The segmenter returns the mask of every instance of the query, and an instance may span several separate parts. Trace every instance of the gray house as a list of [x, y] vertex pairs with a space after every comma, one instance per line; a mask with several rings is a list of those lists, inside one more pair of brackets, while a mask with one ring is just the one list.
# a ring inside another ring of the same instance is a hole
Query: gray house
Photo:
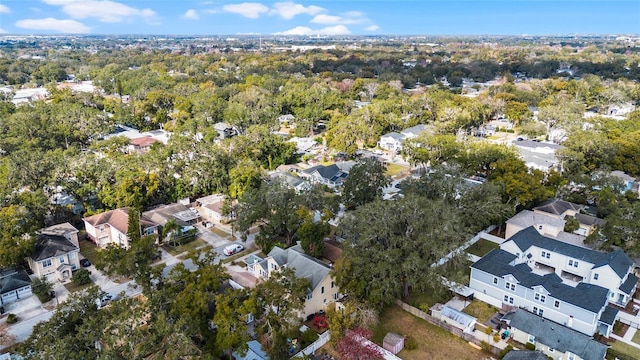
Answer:
[[31, 280], [25, 270], [19, 271], [13, 269], [2, 269], [0, 272], [0, 305], [4, 305], [10, 303], [15, 302], [32, 295]]
[[336, 187], [342, 184], [347, 177], [348, 173], [341, 170], [336, 164], [326, 166], [322, 165], [318, 165], [310, 168], [303, 171], [301, 175], [308, 177], [311, 181], [315, 183], [319, 183], [327, 185], [331, 187]]
[[494, 250], [471, 266], [470, 286], [478, 299], [507, 310], [519, 307], [589, 335], [599, 332], [606, 336], [610, 335], [612, 327], [611, 314], [615, 309], [606, 307], [610, 302], [623, 308], [629, 301], [637, 286], [638, 278], [632, 273], [633, 263], [623, 252], [602, 253], [556, 240], [542, 235], [531, 226], [519, 232], [503, 243], [499, 249]]
[[555, 359], [588, 360], [604, 360], [608, 346], [601, 343], [588, 336], [557, 323], [543, 318], [521, 309], [517, 309], [504, 315], [501, 320], [508, 325], [509, 336], [518, 342], [523, 344], [530, 343], [535, 345], [535, 349], [545, 355]]

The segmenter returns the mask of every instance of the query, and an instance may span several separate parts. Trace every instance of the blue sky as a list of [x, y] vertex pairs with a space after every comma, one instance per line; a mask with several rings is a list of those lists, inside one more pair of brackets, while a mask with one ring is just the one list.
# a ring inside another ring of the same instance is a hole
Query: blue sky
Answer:
[[299, 1], [263, 1], [149, 0], [0, 0], [0, 33], [11, 34], [166, 34], [171, 35], [250, 34], [336, 35], [347, 34], [394, 35], [413, 34], [426, 35], [491, 34], [535, 35], [594, 34], [640, 34], [640, 0], [628, 1], [576, 1], [539, 0], [533, 1], [507, 0], [498, 1], [466, 0], [434, 1], [430, 0], [396, 1], [387, 0]]

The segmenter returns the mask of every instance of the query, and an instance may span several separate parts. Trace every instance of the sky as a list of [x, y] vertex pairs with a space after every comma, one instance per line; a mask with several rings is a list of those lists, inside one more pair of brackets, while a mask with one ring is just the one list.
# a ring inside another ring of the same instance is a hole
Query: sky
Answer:
[[452, 0], [446, 1], [424, 0], [365, 0], [267, 1], [133, 0], [0, 0], [0, 34], [147, 34], [170, 35], [234, 35], [251, 34], [274, 35], [524, 35], [621, 34], [640, 34], [640, 0], [627, 1], [609, 0], [602, 1], [522, 0]]

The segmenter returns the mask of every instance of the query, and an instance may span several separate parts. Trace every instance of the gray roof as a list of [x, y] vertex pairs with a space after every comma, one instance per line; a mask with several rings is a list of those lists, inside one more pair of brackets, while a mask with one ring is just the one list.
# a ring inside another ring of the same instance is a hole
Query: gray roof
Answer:
[[525, 351], [512, 350], [505, 355], [502, 359], [505, 360], [548, 360], [547, 356], [542, 353], [543, 352], [524, 350]]
[[0, 278], [0, 295], [22, 288], [31, 284], [31, 280], [26, 271], [22, 270], [23, 271], [13, 272]]
[[160, 225], [165, 225], [170, 220], [175, 220], [179, 226], [188, 226], [190, 221], [198, 220], [199, 214], [181, 203], [173, 203], [175, 204], [164, 205], [160, 205], [154, 209], [142, 213], [142, 216]]
[[80, 251], [73, 243], [63, 236], [46, 234], [39, 234], [37, 238], [34, 250], [30, 256], [34, 261], [38, 261], [58, 256], [61, 256], [73, 251]]
[[537, 149], [538, 148], [548, 148], [552, 150], [556, 150], [564, 148], [563, 146], [553, 143], [536, 141], [524, 139], [525, 140], [513, 140], [512, 143], [513, 144], [518, 147], [527, 148]]
[[387, 137], [392, 138], [400, 142], [404, 140], [405, 138], [405, 136], [399, 133], [395, 132], [391, 132], [380, 136], [383, 137]]
[[521, 309], [517, 309], [504, 315], [502, 319], [512, 327], [534, 336], [536, 342], [547, 346], [563, 353], [570, 352], [585, 360], [600, 360], [604, 359], [608, 347], [586, 335], [557, 323], [530, 313]]
[[402, 134], [407, 135], [412, 135], [416, 136], [420, 134], [426, 130], [427, 128], [427, 126], [423, 124], [419, 124], [419, 125], [414, 126], [401, 131]]
[[620, 290], [626, 294], [630, 295], [634, 295], [632, 293], [635, 287], [638, 282], [638, 277], [633, 274], [630, 273], [625, 281], [619, 288], [619, 290]]
[[268, 360], [269, 358], [266, 352], [262, 348], [261, 344], [257, 340], [252, 340], [247, 343], [248, 348], [247, 353], [243, 356], [236, 352], [235, 351], [232, 355], [235, 360]]
[[65, 235], [77, 233], [80, 231], [74, 227], [74, 226], [67, 222], [59, 224], [58, 224], [45, 228], [41, 230], [41, 233], [46, 234], [65, 236]]
[[292, 188], [295, 188], [300, 185], [305, 181], [299, 177], [293, 175], [288, 172], [275, 172], [271, 174], [270, 175], [271, 179], [275, 180], [277, 179], [283, 182], [288, 186]]
[[510, 265], [509, 263], [516, 259], [516, 256], [500, 249], [495, 249], [471, 266], [474, 268], [483, 271], [498, 277], [503, 277], [507, 275], [513, 275], [521, 286], [532, 288], [535, 286], [543, 286], [549, 293], [551, 297], [575, 305], [592, 312], [597, 313], [607, 304], [608, 289], [596, 285], [585, 283], [580, 283], [574, 287], [564, 284], [559, 276], [554, 273], [547, 274], [543, 276], [533, 273], [527, 264]]
[[306, 255], [300, 246], [297, 245], [287, 249], [283, 249], [276, 246], [269, 252], [268, 256], [272, 257], [277, 262], [280, 267], [285, 266], [294, 270], [296, 277], [301, 278], [305, 278], [309, 280], [311, 284], [311, 289], [315, 289], [318, 285], [329, 273], [331, 269], [328, 265], [310, 256]]
[[553, 198], [545, 201], [533, 209], [557, 215], [562, 215], [568, 210], [572, 210], [578, 212], [585, 206], [576, 204], [559, 199]]
[[599, 321], [609, 325], [613, 325], [615, 321], [616, 317], [618, 313], [618, 309], [615, 308], [610, 306], [607, 306], [600, 317]]
[[616, 272], [620, 278], [624, 278], [628, 272], [633, 263], [623, 252], [619, 250], [609, 253], [604, 253], [563, 242], [540, 234], [533, 227], [529, 227], [520, 231], [511, 237], [508, 241], [512, 241], [524, 252], [533, 246], [554, 252], [593, 264], [595, 268], [608, 265]]
[[317, 171], [320, 176], [330, 181], [335, 182], [348, 176], [345, 172], [341, 171], [339, 167], [335, 164], [326, 166], [322, 165], [318, 165], [307, 169], [302, 172], [310, 175]]
[[589, 225], [587, 226], [596, 225], [603, 225], [607, 222], [603, 219], [601, 219], [594, 216], [580, 213], [575, 214], [576, 221], [577, 219], [580, 224]]
[[532, 211], [528, 210], [523, 210], [511, 218], [506, 221], [506, 223], [515, 225], [524, 228], [539, 224], [545, 224], [560, 228], [564, 227], [565, 221], [552, 216], [536, 213]]
[[629, 182], [634, 182], [636, 179], [622, 171], [617, 170], [611, 172], [610, 175], [618, 178], [624, 182], [626, 183]]

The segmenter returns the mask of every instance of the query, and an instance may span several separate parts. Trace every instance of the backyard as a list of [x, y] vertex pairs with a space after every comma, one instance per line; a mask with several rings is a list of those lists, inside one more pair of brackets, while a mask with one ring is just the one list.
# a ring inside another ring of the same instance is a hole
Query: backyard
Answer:
[[477, 300], [473, 301], [461, 311], [472, 316], [476, 318], [479, 323], [484, 323], [488, 321], [498, 310], [498, 309], [488, 304], [481, 301]]
[[465, 341], [446, 331], [406, 312], [396, 305], [393, 305], [383, 310], [380, 315], [379, 324], [374, 333], [373, 341], [380, 345], [387, 332], [394, 332], [400, 335], [413, 338], [417, 347], [413, 350], [404, 349], [397, 355], [401, 358], [407, 360], [420, 360], [425, 359], [442, 360], [447, 359], [476, 360], [483, 359], [487, 357], [483, 352], [472, 347]]
[[80, 253], [93, 264], [95, 264], [98, 260], [98, 254], [99, 248], [92, 242], [88, 240], [81, 240], [79, 241]]
[[422, 291], [416, 290], [412, 290], [407, 298], [402, 300], [405, 302], [413, 306], [424, 310], [429, 308], [435, 304], [438, 303], [444, 304], [453, 297], [448, 290], [444, 290], [440, 292], [435, 292], [432, 290]]
[[485, 239], [481, 239], [466, 249], [468, 253], [481, 257], [482, 257], [492, 250], [499, 247], [499, 245], [491, 241]]

